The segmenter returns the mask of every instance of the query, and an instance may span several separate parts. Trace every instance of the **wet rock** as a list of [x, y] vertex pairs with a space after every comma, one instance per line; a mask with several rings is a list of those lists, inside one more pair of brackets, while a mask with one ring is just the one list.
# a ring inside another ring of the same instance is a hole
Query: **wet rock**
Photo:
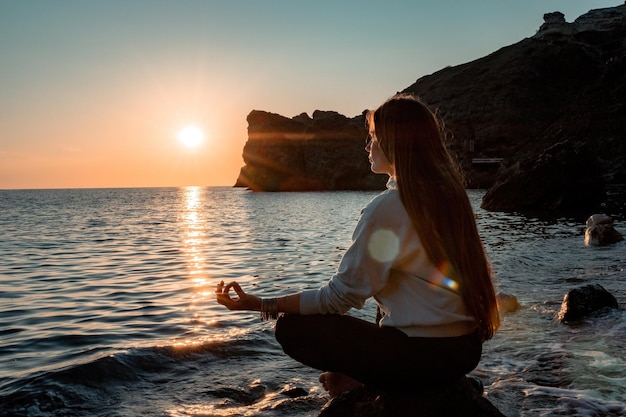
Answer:
[[567, 362], [570, 357], [567, 352], [557, 351], [539, 354], [535, 358], [534, 362], [520, 372], [524, 375], [524, 379], [529, 382], [537, 385], [546, 387], [563, 388], [571, 385], [573, 377], [568, 370]]
[[440, 389], [418, 389], [401, 393], [383, 392], [362, 388], [345, 393], [334, 398], [326, 404], [320, 412], [319, 417], [408, 417], [412, 416], [427, 417], [505, 417], [493, 404], [483, 397], [483, 386], [479, 379], [472, 377], [464, 377], [447, 387]]
[[520, 309], [521, 307], [516, 297], [512, 295], [501, 293], [496, 296], [497, 300], [498, 308], [501, 314], [506, 313], [511, 313], [516, 311]]
[[309, 394], [308, 393], [305, 389], [304, 389], [300, 387], [287, 387], [280, 392], [281, 394], [290, 398], [294, 398], [303, 397]]
[[611, 217], [604, 214], [594, 214], [587, 219], [586, 226], [584, 243], [588, 246], [604, 246], [622, 241], [624, 238], [618, 231], [614, 229], [613, 220]]
[[603, 311], [609, 309], [619, 308], [616, 298], [599, 284], [591, 284], [571, 290], [565, 295], [561, 305], [560, 311], [558, 312], [557, 317], [560, 322], [569, 322], [578, 321], [590, 316], [601, 313]]
[[599, 207], [606, 195], [599, 162], [587, 144], [580, 142], [563, 141], [550, 147], [540, 154], [529, 158], [521, 162], [518, 170], [488, 190], [483, 199], [481, 207], [488, 210], [547, 211], [569, 211], [592, 210]]

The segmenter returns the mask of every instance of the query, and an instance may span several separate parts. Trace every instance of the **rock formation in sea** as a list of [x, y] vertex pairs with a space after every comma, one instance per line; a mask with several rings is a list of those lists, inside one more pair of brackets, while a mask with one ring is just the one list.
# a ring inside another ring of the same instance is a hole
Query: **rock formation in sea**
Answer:
[[258, 191], [361, 190], [375, 190], [384, 188], [387, 178], [371, 172], [365, 148], [365, 139], [367, 135], [364, 114], [350, 119], [333, 111], [315, 111], [310, 118], [306, 113], [290, 118], [263, 111], [252, 111], [248, 116], [248, 138], [243, 151], [243, 158], [246, 165], [242, 168], [235, 186], [243, 186]]
[[612, 218], [604, 214], [595, 214], [587, 218], [584, 242], [586, 246], [604, 246], [619, 242], [624, 240], [623, 235], [617, 231], [614, 227]]
[[590, 284], [573, 289], [565, 295], [561, 305], [560, 311], [557, 313], [557, 317], [560, 322], [575, 322], [591, 316], [600, 314], [611, 309], [615, 309], [619, 308], [618, 302], [612, 294], [599, 284]]
[[522, 308], [516, 296], [509, 294], [501, 293], [496, 294], [498, 309], [501, 315], [515, 312]]
[[[446, 68], [421, 78], [402, 91], [417, 94], [442, 116], [452, 137], [447, 144], [460, 163], [470, 188], [492, 188], [484, 207], [497, 210], [575, 209], [588, 212], [603, 204], [611, 211], [626, 212], [626, 54], [626, 3], [615, 7], [592, 10], [569, 23], [560, 12], [547, 13], [536, 34], [471, 62]], [[315, 112], [312, 118], [305, 114], [290, 118], [254, 110], [248, 117], [249, 135], [243, 154], [245, 164], [235, 185], [259, 190], [326, 189], [383, 189], [384, 179], [369, 173], [369, 165], [363, 150], [365, 133], [362, 115], [350, 118], [331, 112]], [[531, 186], [533, 200], [530, 204], [525, 198]]]

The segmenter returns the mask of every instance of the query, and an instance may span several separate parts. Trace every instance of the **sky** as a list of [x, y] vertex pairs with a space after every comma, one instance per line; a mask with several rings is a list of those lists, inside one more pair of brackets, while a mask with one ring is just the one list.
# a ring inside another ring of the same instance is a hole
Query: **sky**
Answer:
[[[381, 104], [386, 98], [414, 83], [419, 78], [443, 68], [470, 62], [535, 34], [543, 22], [544, 13], [561, 11], [569, 23], [591, 9], [619, 6], [622, 0], [474, 0], [400, 1], [282, 0], [0, 0], [0, 189], [219, 186], [233, 186], [244, 163], [241, 154], [247, 138], [246, 116], [253, 110], [263, 110], [289, 117], [318, 110], [331, 110], [352, 117]], [[180, 137], [191, 125], [193, 134]]]

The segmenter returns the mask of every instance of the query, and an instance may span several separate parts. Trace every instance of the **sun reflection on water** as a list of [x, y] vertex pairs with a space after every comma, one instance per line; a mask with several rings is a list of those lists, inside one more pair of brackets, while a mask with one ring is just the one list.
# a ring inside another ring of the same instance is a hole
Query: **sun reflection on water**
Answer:
[[[181, 251], [184, 257], [187, 268], [187, 275], [191, 282], [193, 289], [193, 294], [188, 310], [187, 324], [193, 327], [187, 335], [197, 335], [202, 334], [206, 327], [213, 324], [204, 316], [203, 309], [199, 305], [208, 299], [212, 294], [209, 278], [206, 269], [206, 263], [203, 253], [203, 247], [207, 244], [206, 227], [202, 213], [204, 188], [196, 186], [181, 188], [181, 208], [180, 215], [182, 235], [182, 244]], [[200, 340], [187, 338], [175, 341], [174, 346], [179, 348], [205, 342], [207, 340]]]
[[204, 190], [200, 187], [186, 187], [183, 194], [184, 202], [181, 215], [183, 227], [183, 244], [182, 251], [186, 257], [188, 271], [194, 283], [200, 285], [207, 282], [202, 277], [205, 273], [205, 267], [201, 252], [201, 248], [205, 241], [205, 234], [200, 217], [201, 198]]

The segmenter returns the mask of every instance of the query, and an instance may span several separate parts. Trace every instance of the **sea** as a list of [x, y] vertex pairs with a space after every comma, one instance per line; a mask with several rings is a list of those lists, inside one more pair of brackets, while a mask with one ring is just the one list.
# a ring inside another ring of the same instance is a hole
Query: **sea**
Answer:
[[[316, 416], [329, 398], [318, 382], [318, 372], [288, 358], [274, 339], [274, 321], [260, 321], [258, 313], [229, 311], [215, 301], [214, 291], [217, 282], [238, 280], [245, 290], [265, 298], [321, 286], [332, 275], [349, 243], [361, 209], [378, 193], [370, 192], [259, 193], [233, 187], [187, 187], [179, 188], [0, 190], [0, 416], [52, 417], [225, 416]], [[585, 218], [527, 216], [517, 213], [489, 212], [479, 208], [484, 191], [468, 190], [482, 238], [496, 273], [497, 292], [515, 296], [522, 308], [504, 315], [498, 334], [484, 345], [482, 360], [472, 375], [483, 380], [485, 397], [507, 416], [557, 416], [614, 417], [626, 416], [626, 241], [598, 248], [584, 245]], [[614, 295], [622, 307], [575, 323], [563, 324], [555, 318], [566, 292], [587, 284], [599, 284]], [[370, 302], [349, 314], [374, 321], [375, 306]], [[626, 222], [621, 213], [614, 214], [616, 229], [626, 235]]]

